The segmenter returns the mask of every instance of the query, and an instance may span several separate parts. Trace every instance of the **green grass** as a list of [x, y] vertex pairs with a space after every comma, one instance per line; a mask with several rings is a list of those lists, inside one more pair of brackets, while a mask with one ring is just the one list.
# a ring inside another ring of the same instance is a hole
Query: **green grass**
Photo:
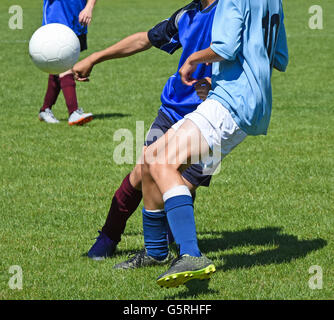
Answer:
[[[36, 119], [45, 92], [47, 76], [36, 69], [30, 61], [27, 50], [28, 40], [41, 21], [41, 3], [30, 0], [23, 1], [24, 30], [9, 30], [8, 25], [8, 9], [13, 3], [8, 0], [2, 0], [0, 6], [0, 60], [1, 70], [0, 111], [0, 299], [334, 299], [333, 245], [334, 207], [334, 146], [333, 69], [334, 3], [329, 0], [320, 1], [324, 11], [324, 30], [308, 29], [308, 8], [313, 4], [303, 0], [285, 1], [285, 15], [291, 59], [287, 74], [273, 74], [273, 114], [268, 137], [249, 138], [224, 161], [222, 173], [214, 177], [211, 189], [199, 189], [195, 207], [199, 244], [204, 253], [215, 262], [218, 270], [209, 283], [191, 283], [183, 288], [163, 290], [154, 281], [167, 268], [159, 267], [125, 272], [112, 270], [112, 266], [125, 259], [130, 251], [140, 249], [143, 244], [140, 207], [130, 220], [116, 257], [103, 262], [93, 262], [82, 256], [90, 247], [106, 216], [112, 195], [132, 166], [114, 164], [113, 153], [118, 143], [112, 138], [117, 129], [126, 128], [135, 133], [136, 120], [144, 121], [147, 129], [155, 116], [160, 102], [160, 93], [167, 78], [175, 71], [180, 53], [171, 56], [154, 49], [127, 59], [105, 63], [96, 67], [89, 83], [77, 85], [80, 105], [97, 116], [96, 120], [83, 127], [69, 128], [64, 98], [60, 98], [54, 110], [61, 123], [50, 127]], [[107, 46], [129, 34], [149, 29], [187, 1], [100, 0], [97, 6], [89, 35], [89, 50], [84, 55]], [[308, 285], [310, 275], [308, 271], [313, 264], [323, 268], [323, 290], [311, 290]], [[11, 265], [20, 265], [23, 270], [23, 290], [11, 290], [8, 286]]]

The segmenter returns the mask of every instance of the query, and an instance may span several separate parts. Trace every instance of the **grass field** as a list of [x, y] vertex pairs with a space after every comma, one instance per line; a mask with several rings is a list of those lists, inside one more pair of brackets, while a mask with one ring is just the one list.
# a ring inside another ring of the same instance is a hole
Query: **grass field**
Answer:
[[[27, 52], [28, 40], [41, 21], [41, 2], [32, 0], [20, 1], [24, 15], [23, 30], [8, 29], [9, 9], [14, 1], [2, 0], [0, 6], [0, 64], [2, 73], [0, 83], [0, 299], [334, 299], [334, 233], [334, 111], [333, 98], [334, 2], [329, 0], [318, 1], [324, 11], [324, 30], [311, 30], [308, 25], [310, 1], [301, 0], [285, 1], [285, 14], [291, 60], [287, 74], [273, 73], [273, 114], [268, 137], [249, 138], [224, 160], [222, 173], [214, 177], [211, 188], [199, 190], [196, 202], [196, 218], [200, 249], [216, 263], [218, 270], [210, 282], [193, 283], [176, 289], [162, 290], [154, 281], [165, 270], [166, 266], [125, 272], [112, 270], [113, 265], [127, 258], [128, 253], [143, 246], [141, 206], [130, 220], [116, 256], [103, 262], [93, 262], [83, 256], [93, 243], [108, 211], [112, 194], [131, 168], [131, 164], [117, 165], [112, 158], [118, 143], [113, 137], [117, 129], [126, 128], [135, 134], [136, 121], [144, 121], [146, 130], [155, 117], [160, 104], [160, 93], [167, 78], [175, 71], [180, 53], [170, 56], [154, 48], [131, 58], [104, 63], [95, 68], [90, 83], [77, 84], [79, 103], [86, 110], [95, 114], [97, 119], [83, 127], [68, 127], [65, 102], [62, 96], [53, 110], [62, 123], [52, 126], [39, 122], [37, 116], [45, 92], [47, 76], [33, 67]], [[99, 0], [89, 35], [89, 49], [83, 56], [107, 46], [134, 32], [147, 30], [161, 20], [167, 17], [188, 1]], [[20, 265], [23, 271], [23, 290], [11, 290], [8, 285], [11, 265]], [[314, 291], [309, 288], [309, 267], [319, 265], [323, 271], [323, 289]]]

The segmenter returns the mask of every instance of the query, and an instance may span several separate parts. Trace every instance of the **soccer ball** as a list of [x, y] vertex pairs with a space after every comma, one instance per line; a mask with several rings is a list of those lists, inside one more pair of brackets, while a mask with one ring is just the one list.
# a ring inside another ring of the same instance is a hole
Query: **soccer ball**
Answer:
[[74, 64], [78, 61], [80, 53], [80, 43], [78, 38], [74, 32], [68, 27], [62, 24], [52, 23], [41, 27], [35, 31], [30, 40], [29, 45], [29, 53], [34, 64], [41, 70], [50, 74], [60, 74], [72, 68]]

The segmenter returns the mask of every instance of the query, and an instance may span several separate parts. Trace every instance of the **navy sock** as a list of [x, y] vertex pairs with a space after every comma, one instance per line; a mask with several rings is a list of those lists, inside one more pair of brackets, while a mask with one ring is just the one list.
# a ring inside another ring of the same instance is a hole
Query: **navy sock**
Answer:
[[168, 241], [167, 236], [168, 224], [166, 215], [165, 211], [160, 211], [156, 212], [148, 211], [143, 208], [143, 227], [145, 247], [148, 255], [158, 260], [163, 260], [167, 257], [168, 253]]
[[194, 215], [193, 204], [193, 200], [191, 196], [185, 195], [178, 195], [171, 197], [165, 201], [165, 210], [167, 213], [167, 219], [176, 243], [180, 249], [180, 255], [188, 254], [191, 256], [200, 257], [201, 253], [198, 247], [196, 229]]
[[169, 224], [167, 224], [168, 228], [167, 236], [168, 242], [168, 244], [171, 244], [175, 242], [174, 237], [171, 230], [169, 226]]

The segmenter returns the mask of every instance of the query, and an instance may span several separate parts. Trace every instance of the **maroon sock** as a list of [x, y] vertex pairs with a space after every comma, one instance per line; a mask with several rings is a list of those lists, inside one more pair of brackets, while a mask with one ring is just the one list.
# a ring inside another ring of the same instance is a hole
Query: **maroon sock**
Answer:
[[106, 222], [101, 231], [106, 234], [112, 241], [118, 242], [121, 240], [121, 236], [124, 232], [127, 221], [140, 204], [142, 197], [142, 192], [134, 188], [131, 184], [129, 178], [129, 174], [123, 181], [121, 185], [114, 195]]
[[44, 111], [48, 108], [50, 108], [51, 110], [52, 106], [56, 103], [61, 88], [60, 87], [59, 77], [56, 75], [49, 75], [47, 91], [45, 96], [43, 106], [40, 110], [40, 111]]
[[70, 114], [78, 109], [78, 105], [76, 91], [76, 85], [73, 74], [69, 74], [59, 79], [61, 80], [60, 81], [60, 85], [64, 95], [69, 114]]

